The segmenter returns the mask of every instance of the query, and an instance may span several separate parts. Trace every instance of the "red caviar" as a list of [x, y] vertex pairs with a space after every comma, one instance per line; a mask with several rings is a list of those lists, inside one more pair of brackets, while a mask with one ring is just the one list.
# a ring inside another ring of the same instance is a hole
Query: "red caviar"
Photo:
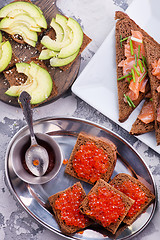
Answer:
[[63, 162], [64, 166], [65, 165], [68, 163], [68, 159], [64, 159]]
[[89, 210], [85, 213], [90, 216], [92, 216], [97, 220], [99, 220], [104, 227], [106, 227], [110, 225], [112, 223], [116, 223], [119, 218], [120, 217], [124, 215], [125, 211], [125, 206], [120, 195], [112, 190], [107, 189], [109, 188], [103, 187], [99, 187], [98, 189], [98, 193], [92, 193], [88, 195], [89, 204], [90, 210]]
[[60, 194], [59, 198], [55, 201], [55, 209], [57, 209], [61, 211], [61, 219], [64, 220], [67, 225], [74, 226], [78, 226], [82, 228], [84, 228], [86, 223], [90, 222], [89, 221], [89, 219], [82, 214], [79, 209], [80, 203], [83, 201], [81, 188], [75, 185], [73, 185], [73, 187], [69, 189], [67, 189], [64, 193]]
[[140, 188], [138, 185], [129, 180], [128, 181], [124, 181], [120, 186], [115, 185], [114, 187], [122, 192], [134, 200], [136, 201], [134, 203], [128, 212], [127, 215], [128, 217], [132, 217], [134, 215], [140, 210], [141, 210], [141, 207], [147, 200], [148, 199], [146, 195]]
[[74, 157], [73, 163], [73, 167], [78, 177], [91, 181], [93, 183], [99, 179], [100, 179], [101, 175], [105, 173], [106, 173], [107, 170], [109, 165], [108, 160], [108, 155], [102, 150], [104, 149], [99, 148], [92, 142], [88, 142], [85, 144], [80, 146], [80, 148], [76, 153]]

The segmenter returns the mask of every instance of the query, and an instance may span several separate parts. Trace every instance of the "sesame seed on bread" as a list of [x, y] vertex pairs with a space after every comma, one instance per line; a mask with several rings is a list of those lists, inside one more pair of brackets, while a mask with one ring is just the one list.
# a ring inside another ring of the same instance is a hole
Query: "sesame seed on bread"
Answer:
[[[82, 202], [80, 208], [80, 209], [83, 214], [87, 214], [87, 216], [94, 220], [96, 222], [102, 225], [101, 222], [94, 217], [89, 214], [88, 211], [89, 209], [90, 211], [89, 202], [88, 196], [93, 193], [97, 194], [98, 192], [98, 188], [105, 187], [109, 190], [112, 190], [115, 194], [115, 195], [117, 194], [121, 196], [121, 199], [125, 207], [125, 210], [123, 215], [118, 218], [116, 222], [112, 223], [108, 226], [107, 225], [106, 229], [114, 234], [115, 234], [119, 226], [123, 220], [131, 206], [132, 206], [134, 202], [135, 201], [128, 197], [124, 194], [116, 189], [112, 186], [103, 180], [101, 179], [97, 181], [97, 182], [93, 187], [85, 198]], [[100, 202], [100, 199], [99, 200]]]
[[84, 178], [82, 178], [78, 177], [73, 167], [73, 163], [74, 157], [76, 153], [80, 148], [81, 145], [83, 145], [88, 142], [93, 142], [97, 147], [102, 149], [108, 156], [108, 157], [109, 164], [107, 172], [101, 175], [101, 178], [105, 180], [105, 181], [109, 181], [110, 178], [113, 172], [117, 159], [117, 149], [113, 142], [112, 143], [109, 139], [103, 138], [101, 138], [89, 135], [83, 132], [81, 132], [78, 136], [76, 143], [73, 149], [69, 159], [68, 163], [64, 172], [72, 176], [88, 183], [93, 184], [91, 181]]
[[113, 187], [120, 186], [121, 186], [122, 183], [129, 180], [135, 184], [137, 184], [140, 189], [144, 192], [147, 197], [147, 201], [142, 205], [141, 204], [141, 209], [136, 213], [132, 216], [131, 217], [127, 216], [124, 218], [123, 222], [127, 224], [127, 225], [131, 225], [144, 211], [151, 203], [155, 198], [154, 194], [142, 183], [137, 179], [129, 175], [124, 173], [119, 173], [121, 174], [118, 174], [112, 179], [110, 183]]

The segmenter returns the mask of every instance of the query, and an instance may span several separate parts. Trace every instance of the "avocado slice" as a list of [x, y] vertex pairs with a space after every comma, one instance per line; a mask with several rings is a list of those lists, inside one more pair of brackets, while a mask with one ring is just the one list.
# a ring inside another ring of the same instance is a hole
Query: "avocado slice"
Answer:
[[7, 28], [11, 28], [15, 26], [15, 24], [19, 24], [17, 25], [21, 26], [21, 24], [25, 24], [30, 30], [38, 32], [41, 32], [41, 29], [34, 20], [34, 19], [27, 14], [23, 14], [22, 13], [18, 14], [15, 18], [10, 18], [6, 17], [1, 20], [0, 24], [0, 28], [4, 29]]
[[32, 3], [20, 1], [18, 2], [12, 2], [3, 7], [0, 11], [0, 18], [3, 18], [7, 16], [10, 17], [10, 13], [13, 17], [12, 12], [15, 10], [23, 10], [28, 13], [32, 18], [33, 15], [36, 22], [38, 25], [39, 26], [46, 29], [47, 27], [47, 23], [43, 15], [41, 10], [35, 5]]
[[21, 34], [23, 34], [21, 33], [25, 34], [26, 38], [27, 38], [36, 42], [38, 39], [37, 33], [33, 31], [30, 31], [28, 27], [24, 24], [23, 23], [20, 25], [17, 23], [16, 23], [12, 26], [14, 27], [2, 28], [0, 26], [0, 29], [13, 35], [16, 34], [18, 34], [22, 36], [23, 37]]
[[64, 32], [62, 27], [60, 27], [62, 26], [57, 23], [56, 22], [54, 18], [52, 18], [50, 25], [55, 31], [56, 35], [56, 41], [62, 42], [61, 41], [63, 40], [64, 36]]
[[[59, 24], [63, 30], [63, 40], [61, 41], [53, 40], [48, 36], [44, 36], [41, 41], [42, 44], [47, 48], [54, 51], [60, 51], [61, 49], [61, 48], [65, 47], [71, 43], [69, 42], [71, 42], [69, 37], [71, 30], [67, 25], [67, 21], [69, 20], [65, 19], [67, 18], [59, 14], [57, 14], [56, 17], [55, 22]], [[58, 29], [54, 30], [56, 31], [57, 30], [58, 32]], [[52, 26], [54, 27], [53, 23]], [[59, 34], [61, 34], [60, 32]]]
[[38, 81], [38, 84], [35, 90], [31, 93], [30, 92], [31, 98], [31, 104], [37, 104], [44, 101], [45, 100], [50, 96], [52, 90], [53, 84], [52, 79], [50, 75], [47, 70], [46, 70], [41, 67], [40, 66], [36, 76], [36, 80]]
[[16, 68], [18, 73], [23, 73], [28, 76], [29, 76], [30, 64], [28, 63], [22, 62], [20, 63], [16, 63]]
[[79, 52], [79, 50], [72, 55], [66, 58], [60, 59], [62, 58], [56, 57], [54, 57], [50, 59], [50, 65], [53, 67], [57, 67], [64, 66], [68, 64], [74, 60], [77, 56]]
[[58, 53], [53, 51], [49, 49], [43, 49], [40, 54], [39, 57], [40, 60], [46, 60], [56, 56]]
[[9, 41], [5, 41], [7, 42], [0, 43], [1, 56], [0, 59], [0, 72], [1, 72], [7, 67], [11, 60], [12, 56], [12, 49], [11, 45]]
[[[17, 86], [12, 86], [4, 93], [10, 96], [19, 96], [21, 92], [25, 90], [26, 91], [31, 95], [31, 104], [37, 104], [44, 101], [51, 93], [53, 84], [51, 77], [47, 70], [44, 69], [38, 65], [33, 62], [29, 63], [31, 64], [21, 63], [16, 64], [17, 70], [20, 72], [26, 73], [27, 77], [28, 76], [27, 80], [24, 84]], [[26, 70], [25, 68], [26, 66]]]
[[80, 49], [81, 46], [83, 41], [83, 32], [79, 24], [78, 23], [78, 22], [71, 18], [69, 18], [67, 24], [71, 29], [73, 33], [73, 39], [69, 45], [65, 47], [62, 48], [58, 56], [60, 58], [66, 58], [72, 55], [79, 49]]
[[0, 44], [2, 41], [2, 34], [0, 30]]
[[[33, 64], [23, 63], [17, 63], [16, 66], [16, 68], [19, 73], [23, 73], [28, 76], [28, 77], [25, 83], [22, 84], [17, 86], [12, 86], [4, 93], [10, 96], [19, 96], [22, 91], [27, 91], [28, 87], [32, 92], [37, 86], [37, 81], [33, 81], [33, 79], [37, 73], [38, 69], [38, 67], [35, 63], [36, 66], [33, 66]], [[29, 94], [29, 91], [28, 92]]]

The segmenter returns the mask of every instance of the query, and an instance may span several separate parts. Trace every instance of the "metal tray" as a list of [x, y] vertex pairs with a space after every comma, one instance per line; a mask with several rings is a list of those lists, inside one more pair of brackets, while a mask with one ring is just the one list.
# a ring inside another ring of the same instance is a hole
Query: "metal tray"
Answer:
[[[9, 186], [13, 194], [28, 213], [40, 223], [47, 228], [56, 233], [69, 239], [100, 239], [111, 239], [115, 237], [118, 239], [129, 239], [139, 233], [148, 225], [154, 214], [156, 206], [156, 200], [151, 204], [143, 214], [129, 227], [123, 226], [118, 230], [116, 236], [109, 233], [103, 228], [96, 224], [79, 233], [74, 234], [70, 236], [67, 236], [62, 233], [52, 214], [48, 201], [48, 197], [55, 193], [64, 190], [79, 180], [64, 173], [65, 165], [63, 165], [58, 175], [47, 184], [39, 185], [31, 185], [24, 182], [17, 177], [14, 172], [11, 163], [11, 158], [10, 153], [13, 143], [26, 134], [29, 134], [27, 125], [19, 131], [12, 139], [8, 147], [5, 160], [5, 171]], [[145, 162], [135, 150], [132, 146], [119, 136], [103, 127], [92, 122], [74, 118], [66, 118], [52, 118], [42, 119], [35, 122], [34, 125], [35, 132], [39, 132], [46, 133], [53, 137], [57, 141], [61, 148], [64, 159], [68, 159], [75, 143], [79, 132], [83, 131], [87, 133], [95, 136], [108, 138], [116, 144], [119, 153], [117, 162], [112, 177], [119, 173], [127, 173], [137, 178], [142, 182], [156, 195], [156, 186], [151, 173]], [[84, 182], [81, 182], [87, 194], [92, 186]]]

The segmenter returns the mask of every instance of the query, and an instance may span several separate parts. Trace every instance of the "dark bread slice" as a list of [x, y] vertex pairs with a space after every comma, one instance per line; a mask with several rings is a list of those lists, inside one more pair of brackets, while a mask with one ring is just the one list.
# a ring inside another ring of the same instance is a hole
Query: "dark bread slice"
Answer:
[[138, 185], [141, 190], [145, 193], [148, 199], [142, 206], [139, 212], [138, 212], [132, 217], [130, 217], [126, 216], [123, 221], [125, 223], [128, 225], [131, 225], [144, 211], [150, 204], [155, 198], [154, 194], [142, 183], [137, 179], [129, 175], [124, 173], [121, 173], [117, 175], [111, 180], [110, 184], [115, 187], [118, 186], [120, 186], [124, 181], [128, 181], [129, 180]]
[[157, 110], [159, 106], [160, 102], [160, 97], [158, 91], [157, 93], [157, 88], [160, 84], [160, 81], [156, 76], [152, 75], [152, 65], [151, 65], [154, 61], [159, 59], [160, 57], [160, 44], [158, 43], [154, 40], [153, 41], [149, 38], [145, 37], [147, 38], [144, 38], [144, 45], [146, 53], [146, 57], [148, 68], [148, 72], [150, 79], [151, 90], [153, 103], [154, 108], [155, 122], [155, 130], [157, 145], [159, 145], [160, 143], [160, 122], [157, 121]]
[[[139, 119], [138, 120], [138, 116], [137, 118], [133, 124], [131, 129], [130, 132], [131, 135], [138, 135], [153, 131], [154, 131], [155, 127], [153, 126], [155, 125], [154, 121], [147, 124], [146, 124]], [[150, 99], [146, 99], [144, 103], [140, 112], [141, 113], [143, 109], [144, 106], [147, 105], [148, 101], [150, 101]]]
[[[81, 189], [82, 194], [82, 198], [83, 200], [86, 196], [85, 192], [80, 182], [78, 182], [76, 183], [71, 187], [70, 187], [63, 191], [57, 193], [49, 197], [48, 199], [51, 206], [55, 215], [56, 220], [58, 223], [62, 232], [66, 234], [71, 234], [76, 232], [80, 230], [81, 228], [77, 226], [70, 226], [65, 223], [65, 221], [61, 219], [61, 215], [60, 212], [62, 212], [58, 209], [55, 209], [55, 202], [57, 199], [61, 194], [67, 192], [65, 191], [71, 188], [76, 185]], [[91, 226], [92, 220], [91, 222], [88, 218], [88, 222], [85, 227], [89, 226], [90, 224]]]
[[71, 154], [67, 165], [65, 171], [65, 173], [67, 173], [70, 175], [88, 183], [92, 184], [94, 183], [90, 181], [85, 179], [86, 178], [79, 178], [76, 173], [73, 167], [73, 162], [75, 154], [79, 149], [81, 145], [83, 145], [89, 141], [95, 143], [95, 145], [99, 148], [101, 148], [104, 152], [108, 154], [108, 158], [109, 164], [108, 171], [104, 174], [101, 175], [101, 178], [108, 182], [112, 174], [116, 163], [117, 157], [117, 149], [113, 142], [112, 142], [108, 139], [95, 137], [87, 134], [83, 132], [81, 132], [78, 136], [76, 143], [73, 149]]
[[[25, 82], [27, 80], [27, 76], [26, 75], [22, 73], [18, 73], [16, 69], [16, 67], [14, 67], [9, 70], [3, 72], [5, 77], [8, 82], [9, 82], [10, 86], [16, 85], [16, 86], [20, 85], [20, 84]], [[52, 91], [50, 95], [43, 103], [46, 103], [44, 102], [48, 101], [57, 95], [57, 88], [53, 79], [52, 77], [53, 84]], [[40, 60], [39, 60], [36, 58], [32, 58], [28, 63], [32, 61], [33, 61], [40, 66], [48, 71], [48, 69], [44, 62]], [[38, 104], [34, 105], [31, 105], [34, 107], [40, 105]]]
[[94, 217], [89, 215], [90, 214], [86, 211], [90, 210], [88, 196], [89, 195], [93, 193], [97, 194], [98, 192], [98, 188], [101, 187], [105, 187], [109, 190], [113, 190], [115, 193], [120, 195], [125, 207], [125, 212], [123, 216], [119, 217], [117, 221], [115, 223], [111, 223], [106, 229], [114, 234], [115, 234], [119, 226], [125, 217], [129, 209], [130, 209], [134, 202], [135, 201], [128, 197], [124, 194], [116, 189], [112, 186], [103, 180], [101, 179], [99, 180], [98, 180], [96, 184], [95, 184], [91, 190], [85, 198], [81, 204], [80, 209], [83, 214], [86, 214], [86, 212], [88, 217], [89, 217], [101, 225], [102, 225], [101, 222]]
[[[64, 66], [59, 67], [60, 69], [64, 71], [70, 68], [70, 67], [73, 63], [80, 55], [87, 46], [92, 40], [84, 33], [83, 34], [83, 41], [79, 52], [76, 58], [70, 63]], [[50, 38], [54, 40], [56, 39], [56, 36], [55, 32], [53, 28], [49, 28], [45, 35], [50, 37]], [[43, 46], [40, 42], [36, 47], [40, 53], [42, 50]]]
[[[117, 79], [123, 76], [123, 68], [118, 66], [119, 63], [126, 58], [124, 54], [124, 45], [126, 44], [126, 40], [122, 42], [122, 48], [121, 45], [120, 40], [120, 36], [122, 36], [122, 39], [126, 37], [131, 36], [131, 30], [140, 31], [144, 37], [148, 37], [152, 42], [154, 40], [153, 39], [131, 19], [130, 19], [128, 15], [123, 12], [119, 11], [117, 11], [114, 18], [119, 20], [116, 23], [115, 37], [116, 39], [116, 55], [117, 75]], [[120, 122], [124, 122], [129, 116], [135, 108], [129, 106], [128, 103], [124, 102], [124, 94], [128, 92], [129, 90], [129, 85], [125, 79], [122, 80], [118, 81], [117, 82], [118, 94], [119, 114], [119, 120]], [[140, 93], [138, 99], [134, 101], [135, 106], [139, 106], [138, 105], [145, 96], [145, 94], [149, 91], [150, 87], [148, 81], [146, 88], [145, 93]]]

